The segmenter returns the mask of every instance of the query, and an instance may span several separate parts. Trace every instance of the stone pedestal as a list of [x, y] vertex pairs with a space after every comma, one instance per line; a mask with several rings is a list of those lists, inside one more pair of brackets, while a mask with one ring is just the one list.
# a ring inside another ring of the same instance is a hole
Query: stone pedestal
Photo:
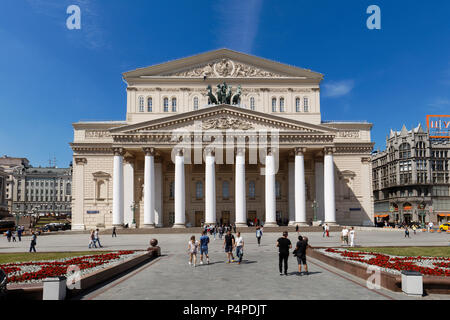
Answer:
[[47, 278], [43, 280], [43, 300], [64, 300], [66, 296], [66, 277], [64, 276], [59, 276], [61, 277], [57, 277]]
[[402, 290], [405, 294], [409, 295], [418, 296], [422, 296], [423, 294], [423, 277], [421, 273], [416, 271], [402, 271]]
[[324, 223], [320, 220], [316, 220], [318, 221], [313, 221], [312, 224], [314, 226], [319, 226], [323, 224]]

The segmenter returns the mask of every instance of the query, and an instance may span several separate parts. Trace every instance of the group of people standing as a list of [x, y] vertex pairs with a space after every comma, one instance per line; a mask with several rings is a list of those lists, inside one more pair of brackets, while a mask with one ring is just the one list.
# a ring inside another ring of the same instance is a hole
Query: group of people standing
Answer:
[[234, 223], [233, 225], [229, 224], [218, 224], [214, 225], [210, 224], [212, 225], [204, 225], [203, 228], [205, 233], [213, 236], [215, 241], [216, 240], [216, 236], [218, 233], [219, 239], [222, 239], [224, 234], [225, 234], [229, 231], [234, 231], [235, 234], [236, 232], [236, 226]]
[[21, 242], [21, 238], [24, 231], [24, 226], [18, 226], [16, 230], [8, 230], [6, 231], [6, 235], [8, 242], [17, 242], [16, 237], [17, 237], [19, 242]]
[[354, 247], [355, 232], [354, 227], [352, 227], [349, 229], [345, 226], [342, 230], [341, 237], [341, 241], [343, 245], [349, 245], [349, 240], [350, 242], [350, 246], [353, 247]]
[[[288, 260], [290, 252], [288, 251], [292, 248], [292, 244], [288, 237], [288, 233], [286, 230], [281, 237], [277, 241], [276, 245], [279, 250], [279, 269], [280, 275], [288, 275]], [[304, 266], [306, 275], [310, 275], [309, 274], [308, 268], [306, 260], [306, 253], [308, 246], [308, 238], [300, 235], [299, 234], [297, 243], [293, 253], [297, 259], [298, 267], [298, 274], [302, 276], [302, 265]]]

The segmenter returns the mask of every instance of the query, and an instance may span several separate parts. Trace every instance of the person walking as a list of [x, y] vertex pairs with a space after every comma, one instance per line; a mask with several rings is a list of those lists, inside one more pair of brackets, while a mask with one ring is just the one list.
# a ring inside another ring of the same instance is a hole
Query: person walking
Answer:
[[98, 243], [99, 247], [101, 248], [103, 247], [100, 242], [99, 235], [99, 229], [97, 228], [94, 233], [94, 243]]
[[210, 240], [207, 234], [206, 234], [203, 230], [202, 235], [200, 238], [200, 264], [203, 264], [203, 255], [205, 255], [206, 256], [207, 264], [209, 264], [208, 248], [209, 240]]
[[355, 233], [354, 227], [351, 227], [351, 230], [349, 231], [350, 241], [350, 246], [353, 247], [354, 247], [354, 243]]
[[[189, 263], [190, 266], [193, 262], [193, 266], [196, 267], [197, 256], [197, 252], [199, 244], [195, 239], [195, 237], [196, 236], [192, 235], [189, 242], [188, 243]], [[204, 230], [203, 233], [206, 233]]]
[[346, 226], [345, 226], [342, 231], [342, 243], [343, 245], [347, 245], [348, 247], [349, 241], [348, 237], [349, 231]]
[[11, 237], [12, 235], [11, 230], [7, 230], [6, 233], [6, 235], [8, 242], [11, 242]]
[[409, 229], [407, 225], [405, 225], [405, 239], [406, 237], [410, 238], [409, 231]]
[[306, 251], [308, 246], [307, 237], [303, 238], [300, 234], [300, 236], [298, 236], [298, 241], [296, 245], [296, 247], [294, 251], [294, 254], [297, 258], [299, 275], [303, 274], [302, 273], [302, 263], [304, 266], [306, 275], [309, 275], [308, 268], [306, 260]]
[[237, 225], [233, 224], [233, 230], [236, 235], [236, 226]]
[[256, 227], [256, 236], [258, 244], [258, 246], [260, 246], [261, 238], [263, 233], [262, 232], [261, 228], [259, 227], [260, 226]]
[[213, 239], [216, 240], [217, 229], [217, 225], [214, 225], [213, 228]]
[[413, 224], [412, 229], [415, 236], [416, 234], [416, 229], [417, 229], [415, 224], [414, 226]]
[[21, 240], [23, 229], [22, 227], [19, 227], [17, 233], [19, 242], [21, 242]]
[[223, 236], [223, 227], [221, 224], [219, 227], [219, 231], [218, 229], [219, 233], [219, 239], [221, 240]]
[[325, 224], [326, 233], [326, 237], [329, 237], [329, 228], [328, 224]]
[[236, 251], [236, 255], [238, 258], [238, 264], [241, 264], [243, 255], [244, 254], [243, 250], [244, 246], [244, 242], [243, 238], [240, 233], [241, 232], [237, 232], [235, 241]]
[[326, 233], [326, 224], [324, 224], [323, 226], [322, 224], [323, 233], [323, 237], [325, 237]]
[[16, 237], [16, 231], [12, 231], [12, 240], [13, 242], [17, 242]]
[[[223, 244], [223, 248], [225, 248], [225, 252], [227, 255], [227, 259], [228, 259], [227, 263], [231, 263], [232, 253], [233, 248], [235, 245], [235, 239], [233, 235], [231, 234], [231, 230], [228, 230], [226, 235], [225, 235]], [[233, 256], [233, 260], [234, 262], [234, 258]]]
[[295, 230], [297, 233], [298, 235], [299, 233], [299, 227], [297, 223]]
[[115, 225], [112, 230], [112, 237], [117, 237], [116, 229]]
[[286, 230], [284, 233], [283, 231], [283, 236], [278, 239], [276, 245], [279, 249], [279, 267], [280, 275], [283, 275], [282, 268], [284, 262], [284, 275], [286, 275], [287, 277], [288, 263], [289, 251], [292, 247], [291, 241], [286, 237], [288, 237], [288, 233]]
[[35, 232], [33, 230], [32, 234], [30, 246], [29, 252], [36, 252], [36, 247], [35, 249], [37, 237]]
[[93, 245], [96, 249], [97, 247], [95, 241], [94, 230], [92, 230], [90, 234], [90, 241], [88, 246], [89, 250]]

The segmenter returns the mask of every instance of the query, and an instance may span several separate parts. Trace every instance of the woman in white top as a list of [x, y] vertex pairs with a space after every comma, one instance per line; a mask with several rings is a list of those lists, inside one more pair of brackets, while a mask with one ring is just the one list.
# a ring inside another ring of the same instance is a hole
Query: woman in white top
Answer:
[[236, 251], [236, 255], [239, 259], [238, 264], [240, 264], [242, 260], [244, 243], [243, 238], [240, 233], [241, 232], [237, 232], [235, 240]]
[[196, 266], [197, 254], [199, 244], [198, 241], [195, 240], [195, 235], [191, 236], [190, 240], [188, 243], [189, 264], [190, 266], [192, 263], [192, 259], [194, 260], [193, 263], [194, 268]]
[[350, 246], [353, 247], [354, 247], [354, 242], [355, 232], [354, 227], [352, 227], [349, 233], [350, 237]]

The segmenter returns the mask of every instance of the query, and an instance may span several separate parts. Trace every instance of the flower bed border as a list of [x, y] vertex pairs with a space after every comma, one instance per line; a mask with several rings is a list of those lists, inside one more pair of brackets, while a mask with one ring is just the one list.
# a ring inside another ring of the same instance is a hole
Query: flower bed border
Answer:
[[[313, 247], [312, 250], [307, 250], [307, 255], [313, 258], [365, 280], [367, 280], [371, 275], [371, 273], [367, 273], [367, 267], [359, 264], [353, 263], [343, 260], [328, 256], [314, 249], [327, 249], [330, 247]], [[428, 293], [445, 294], [450, 294], [450, 281], [449, 277], [439, 276], [423, 276], [423, 284], [424, 292]], [[396, 292], [402, 292], [401, 285], [401, 275], [397, 275], [383, 271], [380, 271], [380, 285], [384, 288]], [[341, 250], [346, 248], [337, 248]]]
[[[139, 265], [155, 259], [161, 255], [159, 247], [155, 247], [154, 250], [142, 251], [142, 254], [134, 257], [131, 257], [118, 264], [89, 273], [81, 277], [80, 284], [80, 289], [67, 290], [66, 300], [76, 296], [81, 293], [109, 280]], [[8, 299], [33, 300], [42, 300], [43, 296], [43, 283], [19, 284], [12, 283], [7, 285], [8, 291]]]

